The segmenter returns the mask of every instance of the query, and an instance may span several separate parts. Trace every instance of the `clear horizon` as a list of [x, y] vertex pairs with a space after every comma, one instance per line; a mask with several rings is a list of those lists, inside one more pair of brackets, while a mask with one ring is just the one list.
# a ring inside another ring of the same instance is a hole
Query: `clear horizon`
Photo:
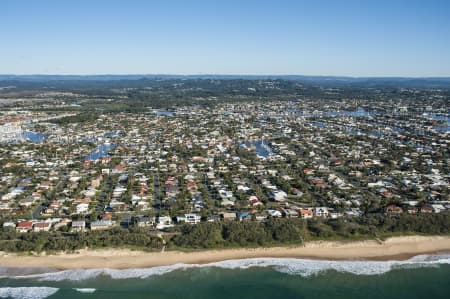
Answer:
[[450, 77], [450, 2], [441, 0], [423, 1], [418, 0], [342, 1], [271, 1], [257, 0], [215, 2], [203, 0], [132, 1], [67, 1], [45, 0], [40, 1], [7, 0], [0, 2], [0, 35], [2, 39], [0, 50], [0, 73], [14, 75], [230, 75], [281, 76], [285, 75], [363, 77]]

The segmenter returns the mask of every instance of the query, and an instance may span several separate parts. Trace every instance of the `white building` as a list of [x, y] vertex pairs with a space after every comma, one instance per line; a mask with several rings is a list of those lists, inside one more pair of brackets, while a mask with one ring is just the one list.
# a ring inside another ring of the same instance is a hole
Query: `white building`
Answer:
[[271, 197], [274, 201], [283, 202], [286, 200], [287, 193], [283, 191], [280, 190], [276, 190], [271, 193]]
[[189, 224], [193, 224], [193, 225], [198, 223], [201, 221], [201, 217], [199, 215], [192, 213], [188, 214], [185, 214], [181, 216], [177, 216], [177, 222], [180, 223], [184, 222], [185, 223]]
[[89, 204], [85, 203], [81, 203], [76, 206], [76, 212], [77, 214], [84, 213], [88, 212], [89, 208]]
[[327, 207], [315, 207], [314, 210], [314, 216], [317, 217], [327, 217], [329, 216], [329, 212]]
[[160, 216], [158, 219], [158, 221], [156, 227], [158, 229], [163, 229], [171, 227], [173, 227], [172, 220], [169, 216]]
[[22, 141], [23, 139], [22, 133], [23, 133], [21, 126], [12, 124], [6, 124], [1, 126], [0, 127], [0, 142]]
[[72, 222], [71, 231], [73, 231], [77, 232], [84, 231], [86, 227], [86, 225], [85, 221], [74, 221]]
[[282, 217], [282, 213], [280, 211], [276, 210], [268, 210], [268, 214], [272, 217]]

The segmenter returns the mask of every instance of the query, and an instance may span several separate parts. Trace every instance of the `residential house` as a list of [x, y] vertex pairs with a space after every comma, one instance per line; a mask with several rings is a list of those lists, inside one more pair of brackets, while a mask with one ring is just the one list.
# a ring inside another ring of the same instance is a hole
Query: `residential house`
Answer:
[[314, 213], [313, 209], [300, 209], [300, 217], [304, 219], [310, 219], [314, 217]]
[[33, 227], [33, 222], [29, 221], [21, 221], [23, 222], [19, 222], [16, 227], [16, 231], [20, 233], [25, 233], [31, 231]]
[[225, 221], [231, 221], [236, 220], [236, 213], [234, 212], [223, 212], [219, 214], [221, 219]]
[[172, 221], [171, 217], [167, 216], [160, 216], [158, 219], [158, 221], [156, 227], [158, 229], [163, 229], [173, 227]]
[[177, 223], [184, 223], [191, 224], [193, 225], [198, 223], [201, 221], [201, 217], [199, 215], [192, 213], [188, 213], [190, 214], [185, 214], [181, 216], [177, 216]]
[[74, 221], [72, 222], [71, 231], [74, 232], [83, 232], [85, 230], [86, 226], [86, 225], [85, 221]]
[[280, 211], [276, 210], [268, 210], [268, 214], [272, 217], [277, 218], [282, 217], [282, 213]]
[[403, 213], [403, 209], [401, 207], [394, 205], [388, 205], [387, 207], [386, 205], [385, 211], [386, 213], [391, 214], [399, 214]]
[[275, 201], [279, 202], [283, 202], [286, 201], [287, 193], [281, 190], [275, 190], [270, 193], [270, 198]]
[[35, 223], [33, 227], [33, 231], [36, 232], [45, 231], [49, 231], [51, 227], [51, 223], [47, 222], [37, 222], [39, 223]]
[[79, 214], [83, 213], [87, 213], [89, 209], [89, 204], [87, 203], [81, 203], [76, 206], [76, 213]]
[[103, 220], [97, 220], [90, 223], [90, 226], [91, 230], [101, 230], [108, 229], [114, 226], [115, 222], [111, 220], [105, 220], [101, 219]]
[[137, 226], [140, 227], [152, 227], [155, 225], [156, 221], [156, 217], [144, 216], [138, 216], [136, 222]]
[[13, 222], [4, 222], [3, 225], [4, 230], [6, 228], [11, 228], [15, 229], [16, 228], [16, 224]]
[[325, 218], [329, 216], [329, 212], [327, 207], [315, 207], [314, 210], [314, 216], [317, 217], [323, 217]]

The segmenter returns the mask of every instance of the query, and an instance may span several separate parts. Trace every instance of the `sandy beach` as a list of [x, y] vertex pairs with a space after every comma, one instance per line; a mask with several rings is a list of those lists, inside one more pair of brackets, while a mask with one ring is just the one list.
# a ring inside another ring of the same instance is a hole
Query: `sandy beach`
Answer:
[[191, 264], [201, 264], [233, 259], [259, 258], [266, 257], [283, 258], [306, 258], [340, 260], [345, 259], [353, 260], [357, 259], [374, 260], [401, 260], [420, 254], [443, 252], [450, 252], [450, 236], [407, 236], [390, 238], [382, 242], [373, 240], [354, 242], [325, 242], [320, 241], [310, 242], [303, 246], [258, 248], [228, 249], [188, 252], [171, 251], [152, 253], [122, 249], [90, 250], [81, 250], [76, 253], [70, 254], [40, 255], [28, 256], [9, 253], [0, 253], [0, 267], [41, 267], [61, 269], [72, 269], [81, 268], [85, 269], [104, 268], [124, 269], [129, 268], [143, 268], [176, 264], [180, 263]]

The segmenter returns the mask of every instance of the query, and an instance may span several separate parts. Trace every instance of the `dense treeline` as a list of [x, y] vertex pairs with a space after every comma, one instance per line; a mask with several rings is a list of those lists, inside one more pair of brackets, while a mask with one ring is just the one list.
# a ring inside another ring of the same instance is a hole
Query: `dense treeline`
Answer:
[[56, 119], [51, 120], [50, 122], [61, 125], [72, 123], [91, 122], [96, 120], [98, 117], [96, 113], [92, 112], [82, 112], [78, 114], [73, 116], [67, 116], [62, 118]]
[[183, 226], [181, 230], [181, 234], [176, 236], [172, 240], [173, 244], [179, 247], [208, 248], [231, 246], [265, 245], [277, 242], [281, 243], [294, 242], [298, 243], [302, 242], [306, 226], [304, 221], [300, 219], [270, 219], [265, 222], [246, 221], [242, 222], [235, 221], [216, 223], [201, 223], [195, 226], [187, 225]]
[[370, 214], [362, 217], [331, 219], [313, 219], [309, 220], [297, 219], [269, 219], [263, 222], [252, 221], [204, 222], [194, 225], [186, 225], [176, 228], [179, 230], [165, 240], [152, 234], [149, 229], [137, 228], [124, 229], [118, 228], [102, 231], [90, 231], [82, 233], [49, 232], [31, 233], [18, 233], [10, 229], [3, 229], [0, 233], [0, 251], [20, 252], [35, 251], [71, 251], [84, 248], [131, 247], [146, 250], [161, 250], [165, 244], [170, 248], [187, 248], [199, 249], [244, 246], [260, 246], [292, 243], [301, 244], [305, 241], [312, 240], [374, 238], [402, 234], [423, 234], [444, 235], [450, 233], [450, 212], [436, 214], [400, 215]]
[[413, 233], [426, 234], [450, 234], [450, 213], [410, 215], [408, 214], [398, 215], [370, 214], [359, 218], [317, 219], [308, 220], [296, 219], [270, 219], [265, 222], [246, 221], [242, 222], [203, 223], [193, 226], [186, 225], [182, 227], [181, 234], [172, 239], [172, 243], [179, 247], [206, 248], [233, 246], [264, 245], [280, 243], [301, 243], [305, 240], [339, 238], [347, 239], [356, 238], [367, 238], [400, 233], [405, 234]]
[[136, 247], [140, 249], [151, 250], [160, 250], [163, 245], [162, 239], [150, 234], [148, 230], [134, 229], [127, 230], [120, 228], [113, 228], [115, 229], [100, 231], [90, 231], [82, 233], [41, 232], [37, 233], [17, 233], [13, 230], [6, 229], [1, 232], [0, 251], [20, 252], [33, 251], [39, 252], [44, 251], [50, 252], [55, 251], [71, 251], [86, 248], [127, 247]]
[[364, 227], [367, 227], [368, 230], [382, 233], [397, 232], [408, 233], [408, 232], [428, 234], [450, 234], [450, 212], [442, 212], [444, 213], [432, 214], [421, 214], [413, 215], [407, 214], [386, 216], [381, 214], [369, 214], [366, 216], [359, 219], [359, 224]]

